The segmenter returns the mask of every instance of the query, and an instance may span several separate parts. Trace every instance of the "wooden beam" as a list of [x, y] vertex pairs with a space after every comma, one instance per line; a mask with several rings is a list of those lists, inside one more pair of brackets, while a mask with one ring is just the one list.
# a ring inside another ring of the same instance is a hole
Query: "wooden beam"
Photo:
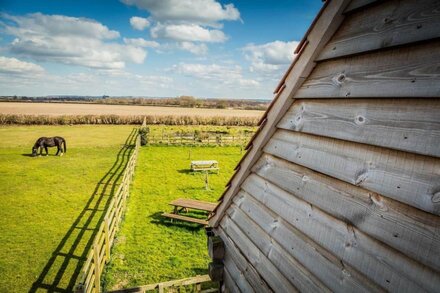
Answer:
[[440, 157], [440, 99], [316, 99], [296, 100], [278, 125], [279, 128], [357, 142], [438, 157]]
[[327, 175], [391, 198], [436, 215], [440, 215], [440, 193], [439, 189], [440, 175], [440, 159], [355, 143], [284, 130], [279, 130], [265, 147], [265, 151], [270, 154]]
[[[370, 280], [329, 252], [313, 241], [286, 221], [256, 200], [249, 194], [242, 190], [239, 195], [234, 198], [234, 202], [245, 215], [251, 219], [275, 241], [285, 249], [285, 255], [290, 255], [300, 263], [314, 276], [334, 292], [373, 292], [382, 291], [383, 289], [377, 286]], [[237, 222], [247, 221], [236, 217], [241, 216], [239, 212], [238, 215], [234, 214]]]
[[210, 262], [208, 266], [208, 275], [210, 276], [211, 280], [215, 282], [219, 282], [223, 280], [223, 274], [224, 266], [222, 262]]
[[215, 261], [221, 261], [224, 257], [225, 252], [224, 243], [220, 236], [213, 236], [208, 238], [208, 252], [211, 259]]
[[350, 57], [327, 60], [319, 63], [312, 73], [295, 94], [293, 98], [357, 98], [361, 97], [365, 98], [384, 97], [396, 98], [401, 97], [440, 97], [440, 40], [428, 42], [419, 43], [403, 47], [390, 49]]
[[370, 236], [400, 251], [406, 255], [440, 272], [440, 217], [419, 210], [369, 191], [289, 162], [266, 154], [255, 166], [253, 171], [264, 179], [276, 185], [286, 191], [307, 202], [340, 220], [349, 223]]
[[440, 284], [440, 274], [400, 253], [388, 246], [368, 236], [348, 223], [339, 220], [325, 213], [318, 208], [300, 199], [255, 175], [251, 175], [243, 185], [243, 189], [264, 205], [311, 239], [333, 254], [388, 291], [410, 292], [427, 291], [436, 291]]
[[317, 60], [321, 61], [328, 59], [371, 51], [401, 45], [432, 39], [440, 37], [440, 2], [429, 0], [408, 0], [404, 1], [394, 0], [389, 1], [383, 1], [379, 4], [365, 8], [349, 15], [330, 41], [324, 48], [320, 54]]
[[304, 80], [311, 72], [315, 65], [314, 61], [321, 50], [328, 41], [344, 19], [343, 12], [350, 0], [334, 0], [329, 3], [319, 19], [316, 20], [314, 27], [308, 36], [308, 44], [286, 78], [285, 88], [274, 103], [271, 109], [267, 114], [267, 121], [266, 126], [255, 139], [253, 143], [254, 146], [249, 154], [243, 162], [236, 178], [231, 182], [231, 186], [224, 195], [224, 199], [216, 211], [215, 215], [210, 218], [210, 225], [214, 227], [218, 225], [227, 208], [235, 195], [240, 189], [240, 185], [245, 179], [249, 175], [251, 166], [258, 160], [262, 152], [262, 149], [275, 131], [278, 122], [293, 102], [292, 97], [293, 93], [301, 86]]

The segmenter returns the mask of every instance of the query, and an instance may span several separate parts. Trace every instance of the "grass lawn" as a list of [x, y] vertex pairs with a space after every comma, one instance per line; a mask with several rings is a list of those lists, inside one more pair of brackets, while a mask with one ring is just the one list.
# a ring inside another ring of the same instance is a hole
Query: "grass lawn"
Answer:
[[[206, 274], [209, 260], [204, 229], [196, 224], [174, 222], [173, 224], [159, 216], [163, 211], [170, 212], [173, 208], [167, 204], [177, 198], [190, 198], [215, 202], [224, 190], [224, 186], [232, 174], [235, 167], [242, 155], [239, 147], [198, 147], [152, 146], [141, 148], [134, 180], [124, 220], [114, 245], [104, 282], [107, 289], [129, 288], [135, 286]], [[189, 174], [190, 160], [218, 160], [221, 169], [219, 174], [210, 174], [209, 179], [210, 190], [205, 190], [203, 174]], [[188, 157], [191, 148], [191, 159]]]
[[[131, 149], [123, 147], [134, 126], [5, 126], [0, 128], [0, 292], [57, 291], [72, 289], [81, 264], [81, 259], [87, 251], [95, 227], [122, 171]], [[29, 157], [32, 145], [39, 136], [64, 136], [67, 141], [67, 154], [62, 157], [55, 157], [56, 148], [51, 148], [49, 157]]]

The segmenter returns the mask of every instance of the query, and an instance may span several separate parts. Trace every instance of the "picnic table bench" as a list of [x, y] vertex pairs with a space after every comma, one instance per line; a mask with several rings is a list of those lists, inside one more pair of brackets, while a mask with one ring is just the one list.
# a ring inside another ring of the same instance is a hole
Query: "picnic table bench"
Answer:
[[215, 160], [207, 160], [203, 161], [191, 161], [191, 171], [212, 171], [210, 170], [217, 171], [218, 173], [219, 169], [218, 162]]
[[174, 207], [173, 213], [163, 213], [162, 216], [173, 219], [201, 224], [204, 225], [208, 225], [208, 220], [200, 219], [182, 215], [178, 214], [183, 210], [191, 209], [205, 211], [209, 213], [213, 212], [217, 204], [215, 203], [196, 200], [180, 198], [168, 203]]

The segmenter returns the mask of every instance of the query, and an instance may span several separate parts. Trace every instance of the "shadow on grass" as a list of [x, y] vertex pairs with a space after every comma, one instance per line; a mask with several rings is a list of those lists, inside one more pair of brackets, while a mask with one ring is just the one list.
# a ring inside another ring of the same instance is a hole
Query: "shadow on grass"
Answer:
[[54, 154], [49, 154], [45, 155], [47, 154], [32, 156], [34, 155], [30, 154], [24, 153], [26, 154], [21, 154], [22, 156], [29, 157], [37, 158], [42, 157], [51, 157], [55, 156], [58, 157], [62, 157]]
[[189, 169], [181, 169], [177, 171], [179, 172], [177, 173], [186, 174], [192, 174], [193, 176], [194, 172]]
[[[91, 247], [99, 227], [102, 222], [109, 204], [114, 194], [118, 187], [119, 180], [123, 175], [124, 169], [133, 150], [136, 137], [137, 129], [133, 129], [118, 153], [115, 162], [105, 175], [100, 179], [85, 206], [73, 223], [60, 242], [38, 277], [28, 292], [35, 292], [43, 289], [49, 292], [73, 292], [79, 275], [84, 262]], [[68, 285], [61, 285], [60, 283], [66, 284]]]
[[158, 225], [162, 225], [166, 227], [173, 227], [182, 228], [187, 230], [191, 232], [200, 230], [200, 229], [204, 228], [204, 226], [199, 224], [186, 222], [177, 220], [173, 220], [171, 223], [171, 219], [162, 216], [162, 212], [158, 212], [149, 216], [151, 219], [150, 223], [156, 224]]

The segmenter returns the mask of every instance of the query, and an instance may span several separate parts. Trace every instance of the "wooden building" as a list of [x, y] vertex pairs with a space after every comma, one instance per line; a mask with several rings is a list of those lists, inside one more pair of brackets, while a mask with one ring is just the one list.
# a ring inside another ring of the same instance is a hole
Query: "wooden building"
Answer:
[[260, 122], [260, 128], [247, 147], [247, 152], [230, 181], [210, 222], [214, 232], [224, 242], [223, 277], [225, 291], [242, 292], [348, 291], [440, 292], [440, 0], [332, 0], [326, 2], [296, 50], [296, 58], [276, 89], [274, 101]]

